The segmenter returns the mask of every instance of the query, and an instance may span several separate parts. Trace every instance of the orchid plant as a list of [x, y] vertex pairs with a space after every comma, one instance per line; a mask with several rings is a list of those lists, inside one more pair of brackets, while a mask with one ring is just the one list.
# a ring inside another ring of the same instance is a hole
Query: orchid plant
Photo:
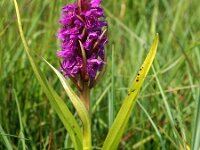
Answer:
[[[16, 0], [13, 0], [15, 5], [18, 23], [18, 26], [20, 34], [25, 50], [34, 72], [38, 80], [50, 102], [66, 129], [73, 143], [74, 149], [79, 150], [92, 150], [91, 123], [91, 119], [90, 89], [94, 87], [102, 76], [104, 72], [104, 67], [106, 66], [105, 51], [105, 46], [108, 40], [107, 33], [108, 24], [105, 20], [104, 10], [101, 6], [101, 0], [75, 0], [73, 4], [68, 4], [62, 8], [63, 13], [60, 22], [63, 26], [59, 31], [57, 37], [62, 41], [61, 46], [61, 50], [57, 51], [57, 55], [60, 59], [60, 71], [54, 67], [44, 59], [43, 60], [50, 66], [57, 76], [78, 114], [81, 121], [81, 126], [65, 103], [50, 84], [36, 63], [32, 53], [29, 48], [24, 36], [22, 28], [18, 5]], [[158, 41], [158, 34], [156, 36], [148, 54], [129, 90], [115, 119], [106, 138], [102, 147], [103, 150], [116, 150], [129, 119], [132, 110], [135, 104], [137, 95], [152, 64], [157, 51]], [[70, 79], [78, 90], [77, 94], [70, 86], [67, 79]]]
[[88, 111], [90, 110], [90, 102], [89, 93], [90, 89], [96, 85], [97, 80], [98, 76], [100, 77], [100, 73], [97, 75], [98, 72], [101, 72], [105, 64], [104, 48], [107, 43], [107, 34], [106, 36], [107, 28], [107, 23], [105, 20], [104, 10], [100, 6], [101, 0], [77, 0], [79, 1], [73, 4], [68, 4], [62, 8], [63, 13], [61, 18], [59, 22], [63, 25], [59, 32], [56, 36], [62, 41], [61, 48], [62, 50], [57, 52], [58, 57], [62, 59], [61, 67], [61, 71], [66, 78], [70, 78], [77, 88], [81, 94], [80, 97]]

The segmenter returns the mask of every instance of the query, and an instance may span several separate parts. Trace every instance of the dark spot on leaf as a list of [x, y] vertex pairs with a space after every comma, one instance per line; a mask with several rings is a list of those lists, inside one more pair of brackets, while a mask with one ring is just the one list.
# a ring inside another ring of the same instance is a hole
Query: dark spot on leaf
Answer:
[[130, 92], [134, 92], [136, 90], [134, 89]]
[[136, 90], [134, 89], [128, 93], [128, 96], [133, 92]]

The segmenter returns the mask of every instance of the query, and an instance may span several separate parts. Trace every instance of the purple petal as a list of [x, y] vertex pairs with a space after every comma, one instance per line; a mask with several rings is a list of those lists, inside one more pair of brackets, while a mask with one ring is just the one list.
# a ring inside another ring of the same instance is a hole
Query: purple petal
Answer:
[[99, 7], [101, 3], [101, 0], [91, 0], [90, 5], [91, 3], [91, 7]]

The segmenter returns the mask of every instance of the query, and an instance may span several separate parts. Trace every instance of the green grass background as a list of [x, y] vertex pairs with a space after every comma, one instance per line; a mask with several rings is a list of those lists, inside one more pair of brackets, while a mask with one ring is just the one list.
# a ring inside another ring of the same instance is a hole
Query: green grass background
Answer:
[[[123, 100], [127, 93], [128, 88], [135, 76], [147, 53], [154, 36], [158, 32], [160, 37], [160, 41], [157, 55], [154, 64], [155, 71], [151, 70], [138, 97], [139, 102], [134, 109], [128, 125], [121, 141], [119, 149], [162, 149], [161, 142], [163, 142], [166, 149], [180, 149], [179, 143], [181, 143], [183, 149], [187, 146], [192, 147], [192, 140], [194, 133], [200, 134], [195, 131], [195, 121], [200, 120], [199, 116], [195, 114], [200, 108], [197, 102], [200, 98], [199, 93], [200, 65], [200, 6], [198, 0], [181, 0], [177, 1], [173, 0], [146, 0], [142, 1], [136, 0], [104, 0], [103, 3], [109, 24], [109, 43], [107, 47], [108, 62], [106, 73], [101, 82], [91, 92], [91, 98], [93, 106], [92, 124], [94, 149], [100, 149], [115, 116]], [[19, 34], [16, 21], [16, 16], [12, 0], [1, 0], [0, 3], [0, 149], [6, 149], [5, 145], [11, 144], [13, 149], [22, 149], [24, 142], [27, 149], [35, 150], [42, 149], [68, 149], [72, 147], [69, 137], [58, 117], [52, 109], [49, 102], [34, 75], [30, 64], [26, 56]], [[60, 26], [58, 22], [61, 13], [60, 8], [71, 1], [67, 0], [18, 0], [25, 36], [31, 49], [36, 54], [44, 57], [52, 64], [58, 68], [59, 64], [55, 53], [59, 48], [59, 41], [55, 36]], [[51, 70], [39, 57], [35, 57], [38, 64], [44, 73], [56, 90], [66, 102], [73, 112], [74, 110], [57, 77]], [[171, 113], [180, 136], [177, 140], [174, 135], [168, 114]], [[161, 140], [157, 135], [152, 123], [156, 126], [162, 136]], [[149, 121], [151, 116], [152, 122]]]

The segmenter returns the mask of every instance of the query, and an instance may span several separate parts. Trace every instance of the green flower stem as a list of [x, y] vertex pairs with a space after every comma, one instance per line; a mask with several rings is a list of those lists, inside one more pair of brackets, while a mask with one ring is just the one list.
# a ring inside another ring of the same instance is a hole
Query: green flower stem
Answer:
[[84, 123], [83, 121], [83, 150], [92, 150], [91, 139], [91, 118], [90, 103], [90, 90], [88, 86], [88, 82], [83, 82], [83, 89], [80, 95], [80, 98], [83, 103], [85, 106], [88, 112], [89, 121], [89, 125], [88, 123]]
[[80, 95], [80, 98], [84, 104], [86, 108], [90, 115], [90, 90], [88, 86], [88, 82], [84, 82], [83, 80], [83, 89]]

